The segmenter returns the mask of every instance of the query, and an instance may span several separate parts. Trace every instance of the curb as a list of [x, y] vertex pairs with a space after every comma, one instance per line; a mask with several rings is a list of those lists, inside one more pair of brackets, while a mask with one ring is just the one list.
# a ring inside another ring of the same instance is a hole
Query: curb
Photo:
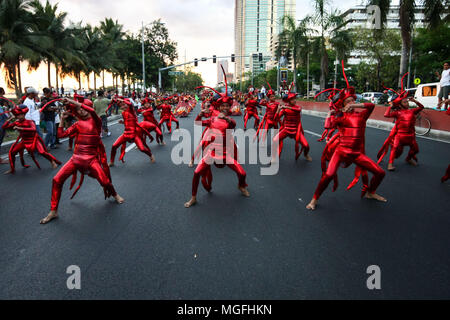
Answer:
[[[450, 143], [450, 131], [437, 130], [431, 129], [427, 135], [423, 136], [416, 136], [419, 138], [426, 138], [441, 142]], [[387, 131], [389, 131], [393, 128], [394, 124], [393, 123], [379, 120], [375, 120], [369, 119], [367, 122], [367, 126], [369, 127]], [[328, 113], [310, 110], [302, 110], [302, 113], [308, 115], [322, 118], [326, 118]]]

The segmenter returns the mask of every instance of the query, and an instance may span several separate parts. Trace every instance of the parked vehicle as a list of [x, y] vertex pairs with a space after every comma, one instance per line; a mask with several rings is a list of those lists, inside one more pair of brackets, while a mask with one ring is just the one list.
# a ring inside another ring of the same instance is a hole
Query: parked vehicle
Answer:
[[379, 103], [379, 98], [384, 94], [380, 92], [366, 92], [362, 94], [362, 99], [368, 101], [372, 103], [377, 104]]
[[417, 87], [414, 96], [415, 99], [424, 105], [425, 108], [432, 109], [436, 108], [438, 105], [438, 96], [440, 89], [440, 84], [441, 83], [437, 82], [436, 83], [432, 83], [422, 84]]

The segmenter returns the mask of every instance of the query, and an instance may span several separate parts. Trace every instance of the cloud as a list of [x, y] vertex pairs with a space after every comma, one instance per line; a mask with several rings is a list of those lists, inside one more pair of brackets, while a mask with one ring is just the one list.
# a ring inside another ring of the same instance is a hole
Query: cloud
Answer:
[[[186, 52], [186, 60], [190, 61], [196, 58], [216, 56], [230, 56], [234, 51], [234, 8], [235, 0], [130, 0], [126, 1], [110, 0], [50, 0], [51, 3], [59, 3], [59, 9], [68, 12], [68, 19], [76, 22], [81, 20], [85, 23], [96, 25], [101, 21], [110, 17], [124, 25], [124, 29], [133, 32], [139, 32], [142, 22], [146, 24], [160, 18], [168, 27], [170, 36], [178, 45], [179, 62], [184, 62], [184, 57]], [[216, 65], [209, 61], [201, 63], [193, 71], [201, 73], [207, 84], [215, 86], [217, 72]], [[297, 0], [297, 18], [301, 19], [307, 14], [312, 12], [313, 8], [310, 0]], [[334, 6], [341, 8], [347, 8], [362, 1], [354, 0]], [[231, 63], [230, 70], [234, 68]]]

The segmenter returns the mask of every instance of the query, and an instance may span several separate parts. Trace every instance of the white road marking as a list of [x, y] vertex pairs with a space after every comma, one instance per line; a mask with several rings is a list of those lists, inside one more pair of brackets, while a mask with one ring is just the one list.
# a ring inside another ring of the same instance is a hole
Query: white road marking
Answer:
[[127, 147], [125, 151], [127, 153], [135, 148], [136, 148], [136, 144], [134, 143], [133, 143]]
[[305, 132], [318, 137], [321, 137], [322, 135], [308, 130], [304, 130]]

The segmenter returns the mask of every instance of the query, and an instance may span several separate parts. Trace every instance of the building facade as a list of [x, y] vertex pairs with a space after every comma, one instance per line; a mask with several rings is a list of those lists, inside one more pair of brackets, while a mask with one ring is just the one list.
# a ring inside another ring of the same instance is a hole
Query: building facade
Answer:
[[[349, 30], [361, 28], [375, 28], [377, 23], [375, 11], [370, 11], [366, 5], [359, 5], [350, 8], [343, 13], [342, 16], [345, 22], [347, 22], [345, 28]], [[399, 5], [391, 5], [387, 15], [387, 19], [385, 27], [386, 29], [400, 30]], [[423, 27], [425, 22], [424, 7], [422, 6], [416, 6], [415, 13], [415, 28]], [[349, 64], [358, 64], [363, 60], [365, 60], [364, 52], [360, 52], [355, 50], [350, 53]]]
[[[235, 78], [237, 82], [244, 78], [244, 73], [251, 72], [256, 75], [266, 70], [266, 64], [272, 59], [271, 44], [273, 37], [279, 34], [282, 29], [281, 21], [283, 16], [288, 15], [296, 18], [296, 0], [235, 0], [235, 52], [236, 56], [235, 71]], [[258, 55], [260, 52], [263, 55], [261, 61]]]

